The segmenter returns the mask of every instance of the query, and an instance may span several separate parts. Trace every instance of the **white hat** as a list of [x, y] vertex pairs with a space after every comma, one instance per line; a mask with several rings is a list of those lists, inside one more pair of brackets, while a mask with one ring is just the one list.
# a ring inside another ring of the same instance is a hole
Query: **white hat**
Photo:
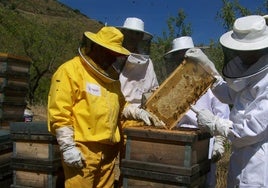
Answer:
[[141, 19], [134, 17], [128, 17], [130, 18], [126, 18], [126, 19], [123, 26], [122, 27], [118, 27], [116, 28], [123, 29], [127, 29], [137, 31], [139, 31], [144, 33], [144, 39], [151, 39], [153, 36], [149, 33], [145, 31], [144, 30], [144, 23]]
[[222, 35], [220, 39], [220, 43], [224, 46], [230, 49], [238, 50], [242, 51], [263, 49], [268, 47], [268, 27], [266, 24], [265, 17], [257, 15], [249, 15], [251, 16], [247, 16], [236, 19], [233, 26], [233, 30], [226, 33]]
[[166, 58], [173, 52], [185, 49], [193, 48], [194, 46], [194, 44], [192, 38], [188, 36], [182, 36], [184, 37], [175, 38], [172, 42], [172, 50], [171, 50], [164, 55], [165, 59]]

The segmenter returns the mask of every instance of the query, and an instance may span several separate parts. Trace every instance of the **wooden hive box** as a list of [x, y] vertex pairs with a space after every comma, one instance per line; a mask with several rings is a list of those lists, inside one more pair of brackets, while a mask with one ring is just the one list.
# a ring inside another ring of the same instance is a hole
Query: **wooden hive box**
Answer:
[[18, 187], [22, 186], [29, 187], [44, 187], [51, 188], [55, 187], [60, 177], [62, 169], [61, 164], [60, 150], [55, 137], [51, 134], [48, 131], [46, 122], [11, 122], [10, 125], [10, 130], [11, 138], [13, 142], [13, 152], [11, 162], [11, 167], [13, 171], [13, 182], [12, 187]]
[[208, 89], [215, 80], [214, 77], [209, 74], [197, 63], [190, 61], [184, 60], [172, 73], [160, 86], [147, 100], [145, 103], [144, 108], [154, 114], [162, 120], [170, 130], [171, 129], [176, 126], [176, 125], [187, 111], [190, 109], [190, 105], [195, 103]]
[[15, 121], [22, 122], [24, 121], [24, 111], [26, 107], [26, 103], [22, 104], [16, 103], [18, 104], [13, 103], [3, 102], [4, 103], [0, 103], [0, 119], [3, 121], [12, 121], [17, 122]]
[[1, 90], [5, 90], [3, 89], [7, 88], [18, 91], [27, 91], [29, 88], [29, 78], [25, 77], [14, 77], [16, 76], [8, 77], [4, 77], [0, 75], [0, 82]]
[[7, 76], [10, 75], [14, 75], [27, 77], [29, 76], [31, 61], [31, 59], [26, 57], [18, 56], [10, 54], [2, 53], [0, 53], [0, 73]]
[[30, 68], [31, 62], [31, 58], [25, 57], [9, 54], [4, 53], [0, 53], [0, 118], [1, 128], [8, 128], [10, 122], [24, 121], [24, 110], [26, 107], [26, 96], [29, 90]]
[[1, 91], [2, 93], [5, 88], [9, 88], [13, 90], [28, 90], [29, 86], [30, 70], [31, 61], [29, 58], [10, 54], [0, 53], [0, 85]]
[[10, 187], [10, 186], [12, 182], [12, 171], [10, 167], [11, 158], [12, 154], [12, 143], [10, 138], [10, 134], [9, 130], [4, 130], [0, 129], [0, 187]]
[[26, 103], [26, 99], [27, 91], [21, 91], [13, 90], [9, 88], [4, 88], [6, 89], [1, 92], [0, 93], [0, 103], [18, 104], [22, 104], [25, 105]]
[[122, 160], [121, 167], [121, 171], [123, 175], [123, 180], [124, 188], [147, 187], [160, 187], [164, 188], [185, 186], [186, 187], [192, 187], [204, 183], [205, 177], [210, 168], [210, 161], [208, 157], [209, 141], [211, 137], [209, 133], [202, 132], [197, 129], [166, 130], [147, 127], [130, 127], [124, 129], [124, 133], [126, 136], [126, 148], [125, 155]]

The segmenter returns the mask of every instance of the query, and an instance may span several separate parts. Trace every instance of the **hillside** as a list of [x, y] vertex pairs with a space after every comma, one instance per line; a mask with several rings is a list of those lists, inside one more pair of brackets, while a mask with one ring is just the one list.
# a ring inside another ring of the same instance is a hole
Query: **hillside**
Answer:
[[22, 56], [27, 56], [32, 60], [32, 64], [30, 72], [29, 101], [33, 102], [36, 101], [40, 102], [46, 100], [48, 90], [50, 83], [50, 78], [59, 65], [76, 55], [77, 51], [83, 32], [86, 31], [96, 32], [104, 25], [96, 20], [93, 20], [82, 14], [78, 10], [74, 10], [55, 0], [0, 0], [0, 52]]
[[[0, 51], [2, 52], [13, 53], [19, 55], [29, 55], [24, 53], [22, 49], [17, 48], [23, 45], [16, 45], [21, 43], [20, 38], [21, 30], [19, 33], [18, 30], [22, 27], [24, 32], [35, 33], [33, 30], [41, 28], [49, 33], [51, 29], [60, 29], [53, 26], [57, 25], [66, 27], [58, 31], [60, 33], [72, 32], [74, 38], [78, 43], [81, 38], [83, 32], [87, 30], [90, 31], [95, 32], [100, 29], [104, 25], [95, 20], [92, 20], [79, 12], [78, 10], [74, 10], [55, 0], [0, 0], [0, 17], [1, 21], [0, 25], [1, 41]], [[75, 50], [77, 46], [73, 46]], [[28, 25], [30, 27], [23, 27]], [[12, 29], [11, 31], [10, 26]]]

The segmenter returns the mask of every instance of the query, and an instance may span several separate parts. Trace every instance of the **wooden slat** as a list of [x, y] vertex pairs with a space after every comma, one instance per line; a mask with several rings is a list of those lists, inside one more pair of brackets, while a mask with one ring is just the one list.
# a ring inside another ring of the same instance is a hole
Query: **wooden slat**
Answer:
[[49, 143], [28, 142], [14, 142], [14, 146], [13, 147], [14, 149], [13, 153], [13, 157], [28, 159], [51, 160], [52, 160], [60, 158], [60, 154], [59, 147], [60, 146]]
[[35, 135], [44, 134], [51, 135], [48, 130], [47, 127], [47, 123], [44, 121], [40, 122], [26, 122], [28, 123], [22, 122], [12, 122], [10, 125], [10, 133], [13, 134], [30, 134]]
[[3, 120], [21, 121], [23, 121], [24, 117], [24, 111], [26, 107], [26, 103], [24, 104], [11, 104], [4, 102], [0, 104], [0, 119]]
[[24, 62], [26, 63], [30, 63], [31, 61], [31, 59], [27, 57], [23, 56], [21, 56], [5, 53], [0, 53], [0, 61], [7, 61], [9, 58], [10, 60], [14, 59], [18, 61]]
[[191, 176], [202, 171], [202, 173], [205, 173], [209, 171], [210, 165], [210, 161], [206, 160], [199, 164], [192, 165], [191, 167], [176, 166], [172, 165], [158, 164], [150, 162], [145, 162], [133, 160], [129, 160], [123, 159], [121, 165], [121, 167], [137, 169], [145, 170], [150, 171], [161, 172], [171, 174], [176, 174], [180, 175]]
[[192, 145], [174, 144], [169, 144], [161, 143], [153, 141], [152, 142], [146, 141], [134, 140], [130, 140], [127, 142], [126, 159], [135, 160], [147, 162], [153, 162], [159, 164], [166, 164], [179, 166], [184, 167], [189, 167], [202, 161], [207, 160], [208, 156], [208, 150], [209, 140], [204, 140], [197, 142], [190, 144]]
[[28, 90], [29, 86], [29, 82], [28, 78], [21, 78], [9, 77], [5, 77], [1, 76], [0, 79], [0, 87], [3, 88], [13, 88], [15, 90]]
[[143, 138], [147, 140], [154, 139], [158, 140], [158, 142], [164, 141], [167, 142], [167, 141], [172, 142], [187, 142], [191, 143], [200, 140], [206, 139], [211, 137], [209, 133], [200, 131], [199, 129], [183, 128], [184, 129], [169, 130], [159, 129], [151, 127], [128, 127], [124, 129], [124, 134], [128, 137], [133, 137], [136, 139], [141, 139]]
[[126, 168], [122, 167], [122, 168], [123, 177], [136, 178], [142, 179], [144, 180], [146, 179], [150, 181], [155, 181], [162, 182], [168, 184], [172, 183], [189, 185], [190, 184], [194, 182], [194, 180], [198, 180], [198, 178], [202, 175], [198, 173], [192, 176], [185, 176], [177, 174], [172, 174], [164, 173], [153, 171], [142, 170], [138, 169]]
[[7, 95], [3, 93], [0, 93], [0, 103], [4, 103], [3, 102], [11, 104], [26, 104], [26, 96], [22, 96], [22, 97], [14, 95], [12, 96]]
[[57, 177], [51, 173], [44, 173], [27, 171], [19, 170], [15, 170], [13, 176], [13, 186], [19, 186], [23, 187], [23, 186], [27, 187], [44, 188], [44, 187], [48, 188], [52, 188], [56, 187], [56, 179]]
[[123, 178], [123, 187], [126, 188], [199, 188], [204, 187], [206, 178], [207, 177], [203, 175], [202, 177], [197, 177], [199, 178], [192, 181], [191, 180], [191, 184], [177, 183], [169, 182], [165, 181], [153, 180], [143, 178], [127, 177]]
[[11, 160], [11, 168], [14, 170], [23, 170], [37, 172], [56, 172], [61, 166], [61, 158], [56, 158], [58, 159], [51, 160], [28, 158], [20, 158], [12, 157]]
[[47, 127], [47, 123], [46, 121], [42, 121], [38, 122], [34, 121], [36, 122], [11, 122], [10, 125], [10, 132], [12, 140], [33, 140], [38, 141], [36, 140], [52, 141], [56, 141], [56, 137], [49, 132]]

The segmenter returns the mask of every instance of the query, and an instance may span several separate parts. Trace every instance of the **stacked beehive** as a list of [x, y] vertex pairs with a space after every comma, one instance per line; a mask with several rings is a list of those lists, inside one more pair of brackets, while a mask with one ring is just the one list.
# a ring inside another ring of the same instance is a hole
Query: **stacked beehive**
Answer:
[[0, 113], [1, 127], [7, 126], [9, 122], [18, 121], [22, 121], [24, 120], [23, 116], [26, 105], [26, 96], [28, 92], [29, 88], [29, 79], [30, 75], [29, 71], [31, 62], [29, 58], [18, 56], [2, 53], [0, 53]]
[[127, 136], [125, 156], [122, 160], [121, 167], [123, 178], [123, 188], [137, 188], [141, 187], [156, 188], [199, 188], [205, 185], [206, 175], [209, 171], [210, 167], [210, 163], [208, 159], [208, 149], [210, 134], [199, 130], [192, 129], [178, 130], [167, 130], [153, 129], [149, 127], [130, 127], [123, 130]]
[[13, 151], [11, 161], [11, 168], [13, 171], [13, 182], [11, 187], [15, 188], [22, 187], [50, 188], [59, 187], [63, 187], [63, 172], [61, 166], [60, 150], [55, 137], [51, 134], [48, 131], [46, 122], [10, 122], [10, 136], [13, 143]]
[[10, 159], [12, 155], [12, 143], [10, 138], [10, 134], [9, 130], [0, 130], [0, 187], [8, 187], [11, 185], [12, 179], [12, 172], [10, 166]]

